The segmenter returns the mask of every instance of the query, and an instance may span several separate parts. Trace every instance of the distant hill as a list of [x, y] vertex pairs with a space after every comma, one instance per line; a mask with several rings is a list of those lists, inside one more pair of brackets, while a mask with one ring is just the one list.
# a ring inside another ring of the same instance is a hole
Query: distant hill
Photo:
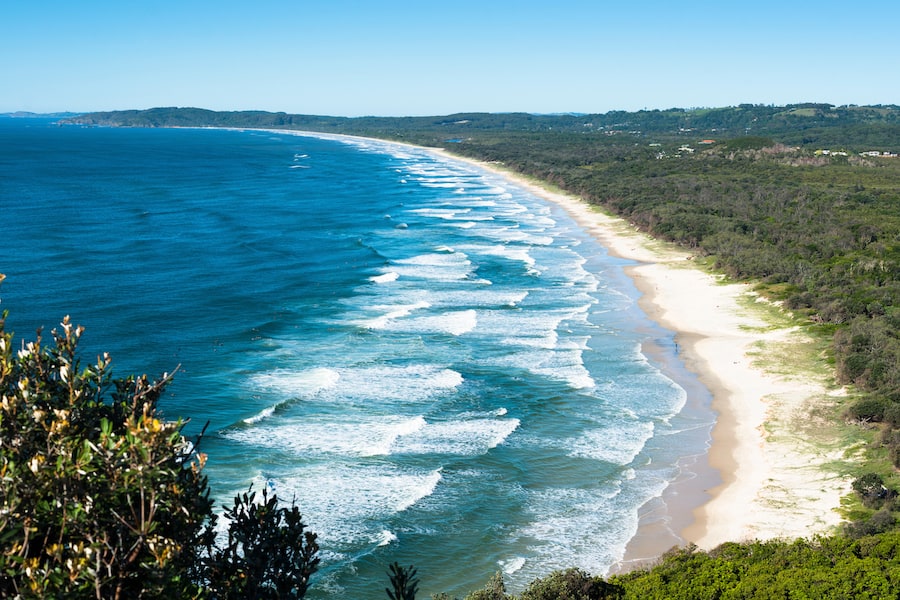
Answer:
[[82, 113], [70, 112], [44, 113], [37, 113], [25, 111], [17, 111], [15, 112], [0, 113], [0, 117], [11, 118], [72, 118], [77, 116]]
[[[197, 108], [159, 108], [92, 113], [66, 118], [63, 122], [107, 126], [154, 127], [194, 126], [205, 127], [277, 128], [366, 135], [396, 139], [414, 138], [418, 142], [450, 141], [484, 131], [573, 133], [605, 135], [730, 138], [749, 135], [771, 137], [788, 144], [830, 146], [845, 138], [848, 128], [853, 129], [853, 139], [864, 145], [894, 150], [900, 149], [900, 105], [863, 106], [805, 103], [782, 106], [742, 104], [738, 106], [719, 108], [644, 110], [635, 112], [615, 111], [599, 114], [463, 113], [441, 116], [417, 117], [345, 117], [306, 115], [257, 111], [220, 112]], [[837, 129], [841, 130], [840, 136], [830, 135]]]

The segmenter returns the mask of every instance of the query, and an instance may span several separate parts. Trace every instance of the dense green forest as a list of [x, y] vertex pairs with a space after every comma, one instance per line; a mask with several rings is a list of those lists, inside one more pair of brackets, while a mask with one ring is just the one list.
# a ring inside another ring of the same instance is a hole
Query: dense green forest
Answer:
[[[861, 597], [858, 577], [884, 577], [870, 590], [889, 589], [900, 581], [896, 532], [898, 497], [900, 457], [900, 304], [900, 106], [842, 106], [803, 104], [779, 107], [756, 105], [711, 109], [675, 109], [588, 115], [462, 114], [438, 117], [352, 118], [168, 108], [83, 115], [67, 122], [111, 126], [208, 126], [294, 129], [368, 136], [444, 148], [457, 155], [498, 163], [509, 169], [556, 186], [629, 221], [648, 234], [685, 246], [714, 268], [738, 280], [756, 282], [762, 294], [779, 301], [802, 320], [809, 332], [829, 338], [836, 380], [853, 390], [841, 417], [859, 423], [873, 439], [862, 474], [854, 484], [858, 501], [841, 536], [811, 542], [729, 545], [707, 554], [686, 549], [667, 556], [657, 568], [610, 579], [620, 588], [582, 595], [532, 597], [735, 597]], [[869, 598], [896, 596], [872, 590]], [[483, 590], [482, 598], [507, 597]]]

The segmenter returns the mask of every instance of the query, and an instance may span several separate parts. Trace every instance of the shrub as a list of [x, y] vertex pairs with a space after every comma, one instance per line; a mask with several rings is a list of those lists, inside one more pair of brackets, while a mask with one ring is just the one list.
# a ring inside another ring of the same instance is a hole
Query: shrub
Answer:
[[44, 348], [40, 334], [13, 353], [13, 336], [5, 331], [5, 312], [0, 319], [0, 587], [0, 597], [35, 598], [196, 598], [215, 592], [221, 597], [301, 598], [309, 576], [317, 567], [315, 536], [305, 531], [297, 508], [278, 509], [275, 496], [256, 505], [253, 495], [238, 498], [230, 512], [229, 544], [223, 551], [215, 548], [215, 517], [203, 468], [206, 457], [182, 435], [183, 422], [160, 421], [156, 406], [171, 376], [152, 382], [145, 376], [112, 380], [108, 354], [83, 370], [75, 351], [83, 329], [63, 319], [61, 332], [53, 331], [54, 344]]
[[394, 562], [389, 566], [389, 577], [392, 588], [386, 588], [385, 590], [390, 600], [414, 600], [418, 589], [418, 579], [416, 576], [417, 570], [412, 566], [405, 568]]
[[276, 496], [268, 497], [268, 491], [263, 489], [261, 501], [257, 501], [256, 492], [250, 491], [234, 498], [234, 507], [225, 510], [225, 516], [229, 521], [228, 540], [224, 549], [210, 549], [209, 576], [211, 590], [217, 599], [285, 600], [303, 598], [307, 590], [310, 576], [316, 571], [319, 561], [316, 555], [318, 548], [315, 534], [306, 530], [298, 508], [293, 503], [290, 508], [278, 507]]
[[870, 508], [878, 508], [886, 501], [891, 499], [896, 496], [896, 492], [886, 487], [883, 478], [879, 475], [875, 473], [868, 473], [852, 481], [852, 487], [860, 496], [864, 505]]
[[624, 597], [624, 589], [617, 585], [605, 582], [601, 577], [593, 577], [579, 569], [573, 568], [562, 571], [557, 571], [544, 578], [533, 581], [520, 596], [520, 600], [594, 600], [617, 599]]
[[151, 383], [145, 376], [112, 381], [108, 369], [111, 359], [106, 355], [82, 371], [75, 350], [83, 328], [74, 328], [66, 317], [61, 332], [53, 331], [55, 345], [44, 349], [39, 332], [36, 342], [25, 343], [13, 356], [12, 337], [2, 329], [6, 314], [0, 323], [0, 472], [3, 478], [0, 505], [0, 595], [43, 597], [137, 597], [142, 594], [195, 597], [203, 590], [187, 573], [199, 562], [199, 551], [212, 534], [209, 525], [212, 503], [208, 496], [206, 477], [201, 472], [205, 456], [191, 454], [190, 444], [180, 433], [183, 424], [158, 420], [155, 406], [170, 376]]
[[466, 600], [506, 600], [510, 597], [506, 593], [505, 585], [502, 572], [497, 571], [485, 587], [466, 596]]
[[871, 396], [859, 400], [849, 407], [847, 415], [850, 419], [867, 422], [881, 422], [885, 416], [885, 412], [889, 405], [885, 399]]

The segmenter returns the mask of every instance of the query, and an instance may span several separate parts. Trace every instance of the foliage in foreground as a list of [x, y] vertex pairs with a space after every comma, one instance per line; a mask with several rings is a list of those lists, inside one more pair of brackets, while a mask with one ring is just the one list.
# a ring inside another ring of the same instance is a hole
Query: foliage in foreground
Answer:
[[412, 566], [405, 568], [395, 562], [389, 566], [389, 578], [391, 587], [385, 589], [389, 600], [415, 600], [415, 596], [418, 590], [418, 585], [417, 570]]
[[302, 598], [318, 562], [316, 536], [306, 530], [296, 506], [280, 509], [274, 496], [257, 503], [254, 494], [240, 496], [225, 514], [230, 520], [227, 546], [216, 547], [216, 518], [203, 469], [205, 459], [181, 433], [183, 423], [160, 421], [156, 405], [170, 377], [151, 382], [146, 376], [112, 379], [107, 355], [82, 370], [75, 351], [83, 330], [64, 319], [61, 332], [53, 331], [54, 344], [44, 347], [40, 336], [13, 352], [13, 336], [4, 330], [5, 312], [0, 320], [0, 588], [0, 598]]

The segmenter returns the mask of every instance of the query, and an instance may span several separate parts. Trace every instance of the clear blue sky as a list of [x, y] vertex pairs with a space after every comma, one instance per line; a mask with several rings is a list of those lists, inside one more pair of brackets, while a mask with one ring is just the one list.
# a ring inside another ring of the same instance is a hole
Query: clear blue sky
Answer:
[[107, 110], [164, 106], [194, 106], [220, 110], [254, 109], [328, 115], [436, 115], [467, 111], [547, 113], [727, 106], [742, 103], [781, 104], [812, 101], [839, 104], [900, 103], [900, 3], [896, 0], [797, 1], [589, 0], [503, 1], [481, 0], [215, 0], [4, 0], [0, 13], [0, 112], [23, 110], [38, 112]]

